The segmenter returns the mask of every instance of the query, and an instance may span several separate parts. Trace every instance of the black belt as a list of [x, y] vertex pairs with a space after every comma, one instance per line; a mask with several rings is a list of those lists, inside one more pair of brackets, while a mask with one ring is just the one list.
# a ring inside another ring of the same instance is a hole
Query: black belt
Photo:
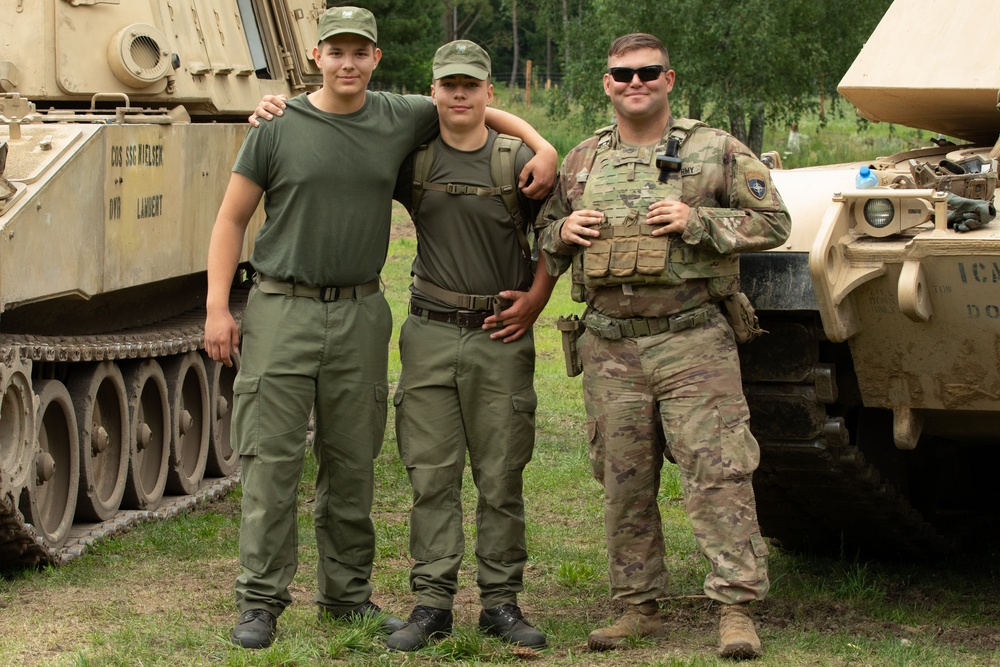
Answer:
[[464, 311], [446, 312], [424, 309], [412, 304], [410, 306], [410, 313], [416, 316], [421, 317], [425, 316], [430, 320], [454, 324], [463, 328], [481, 328], [488, 317], [494, 314], [492, 311]]
[[379, 279], [374, 279], [361, 285], [349, 286], [333, 286], [323, 287], [311, 286], [299, 283], [281, 281], [258, 274], [256, 282], [258, 288], [264, 293], [307, 298], [315, 298], [325, 302], [331, 302], [346, 299], [360, 298], [376, 293], [380, 288]]

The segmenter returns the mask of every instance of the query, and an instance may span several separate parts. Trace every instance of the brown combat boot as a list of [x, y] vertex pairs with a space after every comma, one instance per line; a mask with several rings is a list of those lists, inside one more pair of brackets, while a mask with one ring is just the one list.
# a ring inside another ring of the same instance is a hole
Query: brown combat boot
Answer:
[[738, 660], [755, 659], [761, 657], [762, 653], [761, 643], [756, 633], [753, 622], [747, 604], [722, 604], [720, 622], [720, 657]]
[[625, 612], [614, 624], [606, 628], [600, 628], [590, 633], [588, 640], [588, 647], [595, 651], [604, 651], [614, 649], [630, 637], [651, 637], [663, 634], [665, 630], [660, 617], [657, 601], [649, 601], [636, 605], [627, 605]]

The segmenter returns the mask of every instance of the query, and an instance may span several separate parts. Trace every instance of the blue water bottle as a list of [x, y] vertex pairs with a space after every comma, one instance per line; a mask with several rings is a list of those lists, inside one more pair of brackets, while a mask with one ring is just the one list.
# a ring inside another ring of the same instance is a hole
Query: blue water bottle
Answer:
[[865, 189], [879, 186], [879, 181], [877, 176], [867, 165], [861, 167], [855, 179], [856, 187], [858, 189]]

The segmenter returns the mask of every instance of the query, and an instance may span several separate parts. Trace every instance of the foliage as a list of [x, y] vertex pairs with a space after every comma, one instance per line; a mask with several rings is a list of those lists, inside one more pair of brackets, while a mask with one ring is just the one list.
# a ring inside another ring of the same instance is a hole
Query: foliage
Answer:
[[[527, 60], [532, 61], [533, 87], [550, 84], [561, 87], [562, 95], [550, 97], [551, 114], [563, 115], [571, 111], [591, 130], [610, 121], [610, 109], [599, 77], [606, 68], [607, 47], [616, 36], [632, 32], [650, 32], [667, 43], [678, 78], [672, 97], [674, 115], [701, 118], [713, 126], [725, 128], [760, 153], [765, 123], [788, 125], [808, 113], [825, 110], [824, 100], [836, 98], [836, 85], [892, 0], [743, 0], [736, 4], [725, 0], [635, 0], [626, 3], [612, 0], [495, 0], [375, 0], [365, 3], [379, 19], [380, 43], [384, 56], [372, 84], [374, 88], [426, 92], [434, 50], [444, 41], [469, 38], [487, 48], [493, 61], [494, 81], [524, 88]], [[346, 4], [355, 0], [328, 0], [327, 5]]]
[[[571, 26], [569, 39], [575, 57], [567, 67], [564, 90], [591, 121], [607, 106], [598, 76], [606, 67], [607, 48], [616, 36], [632, 32], [648, 32], [661, 38], [671, 51], [671, 64], [679, 75], [672, 96], [674, 114], [702, 118], [712, 125], [726, 128], [759, 153], [767, 116], [788, 122], [815, 108], [820, 95], [830, 95], [865, 39], [889, 4], [888, 0], [746, 0], [736, 4], [721, 0], [673, 0], [668, 13], [661, 10], [662, 3], [640, 0], [630, 3], [590, 0], [590, 10]], [[833, 25], [851, 26], [849, 30], [828, 30]]]

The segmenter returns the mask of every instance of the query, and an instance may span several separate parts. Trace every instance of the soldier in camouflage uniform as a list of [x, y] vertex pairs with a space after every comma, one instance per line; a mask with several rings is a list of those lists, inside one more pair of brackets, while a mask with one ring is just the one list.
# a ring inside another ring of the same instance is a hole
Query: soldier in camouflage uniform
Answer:
[[655, 636], [663, 631], [656, 600], [665, 594], [664, 544], [657, 498], [664, 456], [678, 463], [688, 512], [700, 549], [712, 565], [704, 584], [705, 594], [721, 603], [720, 654], [730, 658], [757, 658], [762, 651], [746, 604], [767, 595], [767, 546], [759, 531], [751, 479], [759, 460], [759, 448], [750, 431], [733, 330], [720, 311], [720, 302], [739, 293], [739, 251], [772, 248], [788, 238], [790, 218], [763, 165], [744, 145], [725, 132], [671, 115], [668, 98], [675, 80], [666, 49], [655, 36], [634, 33], [615, 40], [610, 49], [604, 87], [615, 109], [617, 122], [576, 147], [564, 160], [558, 182], [540, 217], [541, 243], [554, 274], [572, 267], [573, 299], [587, 302], [580, 348], [592, 472], [606, 489], [605, 522], [612, 596], [626, 604], [625, 614], [611, 626], [592, 631], [588, 643], [592, 650], [613, 649], [630, 636]]

